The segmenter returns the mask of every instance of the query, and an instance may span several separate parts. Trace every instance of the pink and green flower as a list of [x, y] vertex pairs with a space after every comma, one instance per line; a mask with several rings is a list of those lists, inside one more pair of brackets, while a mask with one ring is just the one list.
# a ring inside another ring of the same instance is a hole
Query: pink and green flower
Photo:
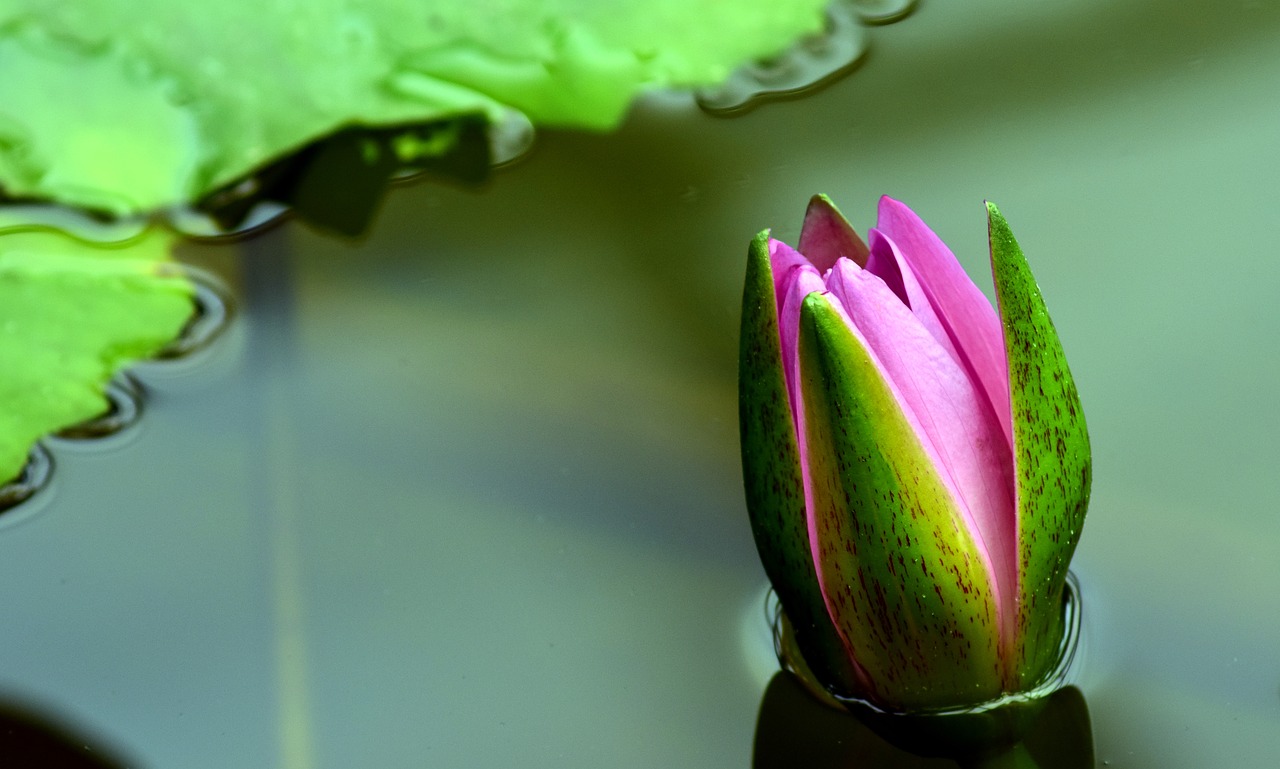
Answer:
[[743, 308], [740, 373], [740, 416], [747, 501], [758, 549], [806, 660], [821, 683], [836, 696], [866, 700], [888, 711], [915, 711], [972, 705], [1037, 686], [1057, 661], [1063, 630], [1063, 589], [1088, 502], [1091, 468], [1085, 418], [1056, 332], [1021, 250], [999, 210], [988, 204], [990, 246], [998, 312], [972, 282], [949, 249], [907, 206], [886, 196], [880, 202], [877, 225], [864, 242], [825, 196], [811, 200], [796, 249], [761, 233], [750, 246]]

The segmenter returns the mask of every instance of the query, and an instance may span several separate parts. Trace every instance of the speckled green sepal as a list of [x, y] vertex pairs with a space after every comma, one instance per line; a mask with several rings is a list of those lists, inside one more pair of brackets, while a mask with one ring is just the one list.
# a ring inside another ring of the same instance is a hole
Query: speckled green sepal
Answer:
[[767, 231], [761, 233], [750, 243], [741, 322], [739, 393], [741, 445], [747, 506], [757, 547], [766, 571], [795, 630], [797, 644], [822, 683], [837, 694], [856, 694], [855, 674], [842, 642], [830, 622], [818, 585], [808, 537], [802, 473], [781, 358], [775, 291], [769, 255]]
[[833, 618], [873, 687], [872, 699], [882, 706], [906, 710], [978, 703], [999, 695], [1004, 681], [998, 647], [997, 611], [991, 579], [949, 493], [869, 351], [823, 295], [811, 294], [804, 303], [800, 326], [800, 367], [805, 408], [808, 456], [824, 586], [833, 606]]
[[1070, 560], [1078, 541], [1088, 502], [1091, 477], [1090, 447], [1083, 410], [1056, 331], [1026, 260], [1007, 223], [994, 204], [988, 203], [991, 260], [1007, 355], [1012, 406], [1019, 550], [1018, 565], [1017, 647], [1012, 658], [1017, 687], [1030, 688], [1046, 674], [1056, 659], [1062, 632], [1063, 590]]

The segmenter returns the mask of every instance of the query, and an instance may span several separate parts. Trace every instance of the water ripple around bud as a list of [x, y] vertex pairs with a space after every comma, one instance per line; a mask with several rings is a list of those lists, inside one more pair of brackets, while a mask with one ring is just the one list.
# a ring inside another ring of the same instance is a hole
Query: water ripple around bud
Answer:
[[[1064, 585], [1062, 615], [1063, 631], [1054, 665], [1042, 679], [1028, 691], [1005, 694], [979, 705], [920, 710], [896, 715], [921, 716], [937, 716], [960, 715], [988, 712], [1010, 703], [1025, 702], [1045, 697], [1075, 681], [1078, 676], [1078, 665], [1082, 635], [1083, 613], [1079, 580], [1073, 572], [1068, 572]], [[837, 709], [862, 710], [879, 715], [892, 715], [875, 703], [855, 697], [838, 697], [831, 694], [814, 676], [800, 652], [790, 623], [774, 591], [770, 589], [765, 600], [765, 618], [772, 633], [774, 651], [780, 668], [795, 676], [803, 687], [819, 701]]]

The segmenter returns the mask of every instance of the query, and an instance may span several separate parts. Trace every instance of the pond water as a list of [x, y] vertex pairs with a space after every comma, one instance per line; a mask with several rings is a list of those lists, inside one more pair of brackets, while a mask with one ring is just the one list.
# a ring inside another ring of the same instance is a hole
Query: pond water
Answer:
[[1098, 764], [1128, 768], [1271, 767], [1280, 753], [1280, 476], [1276, 472], [1280, 243], [1280, 2], [1134, 1], [1012, 4], [924, 2], [912, 19], [873, 31], [871, 53], [858, 72], [820, 92], [723, 120], [699, 113], [688, 95], [647, 97], [615, 135], [543, 132], [532, 154], [477, 192], [424, 184], [395, 190], [365, 241], [335, 241], [291, 223], [237, 244], [186, 246], [182, 257], [221, 276], [238, 302], [236, 319], [217, 345], [187, 360], [136, 367], [147, 397], [141, 423], [103, 442], [50, 442], [58, 467], [52, 488], [0, 519], [0, 581], [5, 587], [0, 699], [53, 715], [94, 745], [144, 767], [748, 767], [771, 658], [762, 609], [765, 587], [742, 501], [736, 425], [737, 322], [746, 243], [763, 226], [794, 241], [808, 196], [826, 191], [864, 231], [881, 193], [906, 201], [932, 225], [989, 292], [984, 197], [999, 202], [1029, 256], [1065, 345], [1088, 415], [1096, 466], [1092, 507], [1074, 565], [1084, 599], [1084, 647], [1073, 677], [1088, 703]]

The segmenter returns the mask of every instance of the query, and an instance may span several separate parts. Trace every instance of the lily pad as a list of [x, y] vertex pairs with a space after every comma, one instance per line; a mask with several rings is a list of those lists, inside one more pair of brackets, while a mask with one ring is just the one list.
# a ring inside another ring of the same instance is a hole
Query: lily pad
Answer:
[[780, 51], [796, 38], [822, 28], [824, 0], [739, 0], [733, 4], [714, 0], [494, 0], [348, 3], [330, 0], [302, 4], [240, 0], [194, 5], [163, 0], [84, 0], [74, 3], [9, 0], [0, 17], [0, 187], [9, 198], [46, 199], [120, 215], [197, 201], [278, 158], [345, 128], [421, 124], [479, 114], [494, 122], [515, 108], [538, 124], [603, 129], [617, 125], [635, 92], [651, 87], [703, 85], [722, 81], [739, 62]]
[[129, 363], [153, 356], [179, 335], [193, 311], [193, 285], [170, 257], [173, 235], [152, 230], [125, 241], [103, 245], [90, 243], [47, 227], [20, 226], [0, 216], [0, 483], [20, 474], [32, 445], [44, 435], [98, 416], [109, 408], [104, 389], [111, 378]]

